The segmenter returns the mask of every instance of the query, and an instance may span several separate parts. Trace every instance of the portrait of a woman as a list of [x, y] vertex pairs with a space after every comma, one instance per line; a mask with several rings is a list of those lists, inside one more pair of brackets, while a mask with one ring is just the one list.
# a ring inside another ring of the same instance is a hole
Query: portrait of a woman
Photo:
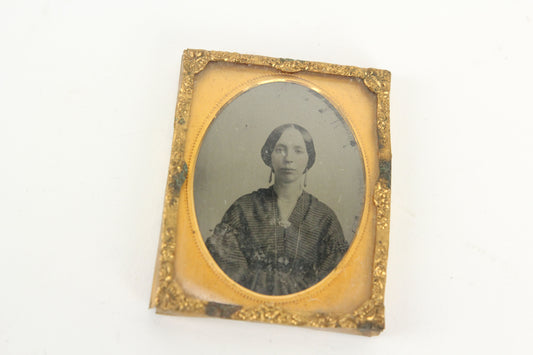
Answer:
[[261, 150], [261, 159], [270, 169], [270, 181], [271, 185], [240, 197], [227, 209], [221, 221], [214, 229], [212, 234], [206, 241], [206, 246], [219, 267], [232, 279], [241, 285], [253, 291], [268, 295], [287, 295], [307, 289], [326, 277], [337, 265], [349, 248], [339, 221], [332, 209], [312, 195], [305, 191], [307, 174], [315, 163], [316, 153], [312, 137], [306, 129], [297, 124], [284, 124], [274, 129], [267, 138]]

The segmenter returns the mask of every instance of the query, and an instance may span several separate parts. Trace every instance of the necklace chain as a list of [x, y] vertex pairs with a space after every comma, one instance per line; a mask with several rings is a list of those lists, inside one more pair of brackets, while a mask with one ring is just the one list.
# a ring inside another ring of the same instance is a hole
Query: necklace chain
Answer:
[[[277, 269], [277, 265], [279, 261], [277, 253], [278, 251], [277, 228], [279, 226], [283, 227], [285, 233], [287, 233], [287, 229], [292, 225], [288, 219], [285, 221], [281, 220], [279, 208], [276, 209], [274, 206], [274, 194], [272, 194], [272, 207], [275, 214], [274, 233], [274, 253], [276, 269]], [[293, 264], [291, 267], [289, 272], [292, 272], [298, 254], [301, 235], [300, 231], [301, 223], [298, 227], [297, 241], [294, 255], [293, 260]], [[297, 203], [296, 204], [291, 212], [292, 213], [296, 207]], [[285, 249], [287, 247], [285, 244]], [[288, 263], [288, 258], [287, 261]]]

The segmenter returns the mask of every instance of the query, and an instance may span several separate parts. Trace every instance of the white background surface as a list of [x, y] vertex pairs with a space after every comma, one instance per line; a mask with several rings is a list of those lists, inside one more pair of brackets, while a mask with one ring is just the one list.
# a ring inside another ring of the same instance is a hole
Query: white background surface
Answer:
[[[420, 1], [299, 3], [287, 1], [252, 2], [26, 1], [2, 1], [0, 8], [0, 276], [0, 354], [124, 354], [249, 353], [464, 354], [530, 353], [532, 303], [532, 158], [533, 4], [529, 1]], [[393, 75], [391, 101], [393, 156], [393, 189], [392, 222], [386, 302], [386, 329], [380, 337], [369, 338], [289, 327], [219, 320], [160, 316], [147, 309], [157, 245], [168, 162], [181, 53], [184, 48], [203, 48], [389, 69]]]

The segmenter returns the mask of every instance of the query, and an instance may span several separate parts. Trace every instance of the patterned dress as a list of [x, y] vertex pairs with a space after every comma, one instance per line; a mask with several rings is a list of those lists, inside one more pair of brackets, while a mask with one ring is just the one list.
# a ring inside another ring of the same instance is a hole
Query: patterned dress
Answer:
[[304, 290], [320, 281], [334, 269], [348, 249], [340, 224], [334, 212], [326, 205], [305, 191], [301, 194], [287, 222], [280, 222], [276, 193], [272, 186], [240, 197], [227, 211], [221, 221], [216, 227], [213, 234], [206, 242], [207, 248], [221, 269], [232, 279], [241, 285], [253, 291], [268, 295], [286, 295]]

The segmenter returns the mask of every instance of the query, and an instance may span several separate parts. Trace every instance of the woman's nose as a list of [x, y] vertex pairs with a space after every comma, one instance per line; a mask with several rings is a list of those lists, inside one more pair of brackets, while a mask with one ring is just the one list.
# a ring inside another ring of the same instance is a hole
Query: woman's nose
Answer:
[[293, 154], [289, 151], [285, 154], [284, 158], [285, 156], [285, 161], [288, 162], [292, 162], [293, 160]]

